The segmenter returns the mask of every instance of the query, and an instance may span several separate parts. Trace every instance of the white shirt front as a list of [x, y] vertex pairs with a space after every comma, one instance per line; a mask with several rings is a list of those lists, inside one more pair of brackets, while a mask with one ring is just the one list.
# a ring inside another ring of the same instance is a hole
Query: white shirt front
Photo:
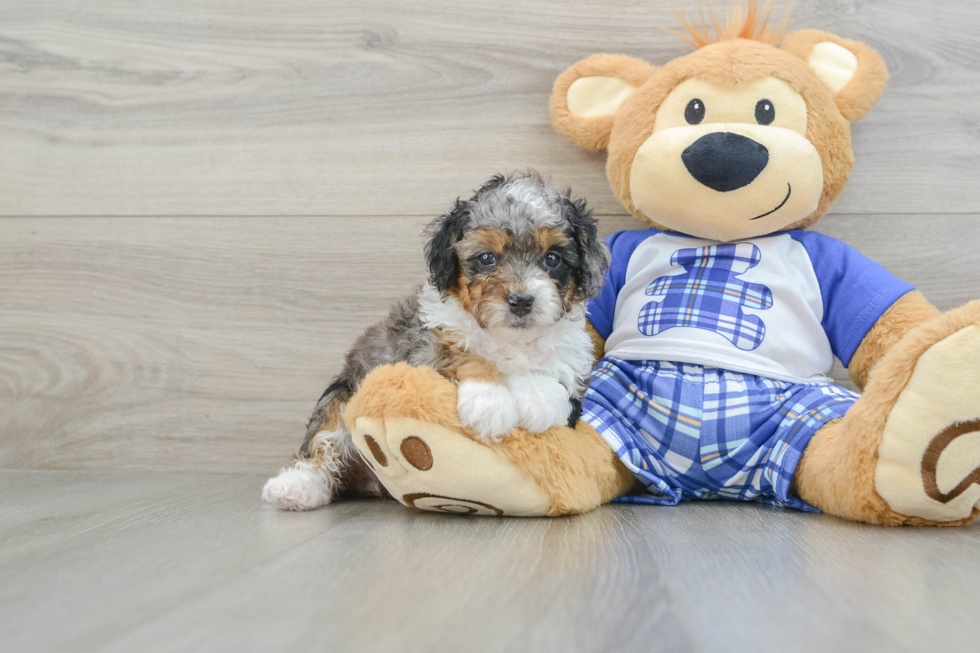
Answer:
[[[823, 304], [819, 285], [807, 252], [801, 244], [788, 235], [751, 239], [725, 247], [715, 242], [659, 232], [642, 241], [630, 257], [623, 285], [617, 297], [612, 332], [606, 341], [606, 355], [627, 360], [663, 360], [692, 363], [794, 382], [826, 382], [835, 359], [828, 338], [822, 326]], [[648, 314], [680, 291], [683, 316], [673, 311], [651, 333], [649, 328], [644, 332], [640, 317], [645, 308]], [[727, 306], [738, 315], [727, 319], [704, 306], [706, 298]], [[647, 291], [657, 280], [675, 276], [673, 287], [651, 295]], [[728, 258], [717, 248], [724, 247], [743, 258], [758, 258], [758, 263]], [[746, 300], [745, 296], [764, 294], [768, 290], [771, 302]], [[739, 327], [733, 322], [741, 322], [751, 337], [737, 337]], [[701, 301], [701, 314], [690, 316]], [[718, 327], [719, 321], [729, 328]]]

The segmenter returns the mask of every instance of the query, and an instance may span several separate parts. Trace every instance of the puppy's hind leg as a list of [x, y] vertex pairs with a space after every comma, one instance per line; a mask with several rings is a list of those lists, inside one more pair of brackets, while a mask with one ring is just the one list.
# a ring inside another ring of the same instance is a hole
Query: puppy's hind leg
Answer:
[[262, 492], [262, 499], [284, 510], [310, 510], [327, 504], [350, 484], [350, 480], [362, 478], [362, 463], [342, 419], [341, 412], [349, 396], [347, 389], [334, 384], [324, 393], [308, 425], [306, 439], [290, 467], [282, 469], [279, 474], [266, 482]]
[[266, 482], [262, 492], [262, 499], [284, 510], [310, 510], [328, 504], [335, 495], [339, 493], [341, 486], [340, 478], [344, 471], [345, 448], [350, 441], [350, 435], [342, 428], [334, 431], [320, 431], [307, 441], [312, 446], [307, 455], [301, 454], [296, 456], [290, 466], [282, 469], [279, 474]]

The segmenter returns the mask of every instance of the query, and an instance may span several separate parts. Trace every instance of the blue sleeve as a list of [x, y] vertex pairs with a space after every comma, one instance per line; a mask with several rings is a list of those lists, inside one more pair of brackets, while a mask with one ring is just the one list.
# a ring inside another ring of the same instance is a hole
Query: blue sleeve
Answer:
[[902, 296], [915, 289], [912, 285], [899, 279], [882, 267], [861, 254], [852, 247], [833, 238], [815, 232], [793, 231], [791, 236], [803, 245], [808, 254], [819, 285], [823, 303], [822, 325], [827, 335], [834, 353], [846, 367], [863, 339], [881, 316]]
[[618, 294], [624, 284], [627, 270], [631, 256], [638, 245], [651, 236], [661, 232], [657, 230], [631, 230], [617, 232], [609, 236], [605, 241], [611, 252], [611, 264], [605, 275], [603, 288], [599, 296], [589, 301], [587, 311], [589, 321], [603, 338], [607, 340], [612, 331]]

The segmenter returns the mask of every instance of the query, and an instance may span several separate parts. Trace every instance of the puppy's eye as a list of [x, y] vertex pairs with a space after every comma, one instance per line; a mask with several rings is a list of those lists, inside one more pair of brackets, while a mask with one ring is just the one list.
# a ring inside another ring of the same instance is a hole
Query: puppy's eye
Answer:
[[562, 262], [559, 256], [553, 253], [549, 253], [544, 257], [543, 264], [548, 268], [556, 268]]
[[702, 122], [705, 115], [705, 108], [703, 102], [699, 99], [692, 99], [688, 104], [685, 110], [685, 118], [688, 123], [692, 125], [696, 125]]
[[496, 256], [492, 253], [488, 252], [480, 255], [478, 259], [481, 264], [488, 267], [496, 265]]
[[760, 125], [769, 125], [775, 120], [775, 108], [771, 101], [767, 99], [762, 99], [756, 104], [755, 111], [755, 118]]

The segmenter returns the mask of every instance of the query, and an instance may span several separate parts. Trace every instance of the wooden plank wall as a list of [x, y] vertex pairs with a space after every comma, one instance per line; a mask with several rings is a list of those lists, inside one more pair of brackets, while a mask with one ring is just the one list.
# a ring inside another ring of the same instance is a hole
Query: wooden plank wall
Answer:
[[[297, 445], [307, 414], [353, 338], [423, 277], [419, 235], [422, 225], [495, 171], [534, 166], [555, 176], [592, 201], [606, 233], [633, 225], [607, 188], [603, 155], [580, 151], [552, 131], [546, 107], [551, 84], [564, 67], [597, 51], [623, 52], [659, 63], [689, 50], [659, 27], [677, 27], [670, 3], [649, 0], [505, 2], [446, 0], [340, 2], [323, 0], [3, 0], [0, 14], [0, 468], [274, 471]], [[850, 185], [819, 229], [850, 243], [918, 286], [943, 309], [979, 296], [980, 194], [975, 178], [980, 167], [980, 6], [970, 0], [932, 4], [914, 0], [804, 0], [795, 2], [793, 26], [820, 28], [869, 42], [883, 53], [893, 77], [878, 108], [853, 130], [857, 159]], [[675, 2], [682, 11], [696, 10], [697, 0]]]

